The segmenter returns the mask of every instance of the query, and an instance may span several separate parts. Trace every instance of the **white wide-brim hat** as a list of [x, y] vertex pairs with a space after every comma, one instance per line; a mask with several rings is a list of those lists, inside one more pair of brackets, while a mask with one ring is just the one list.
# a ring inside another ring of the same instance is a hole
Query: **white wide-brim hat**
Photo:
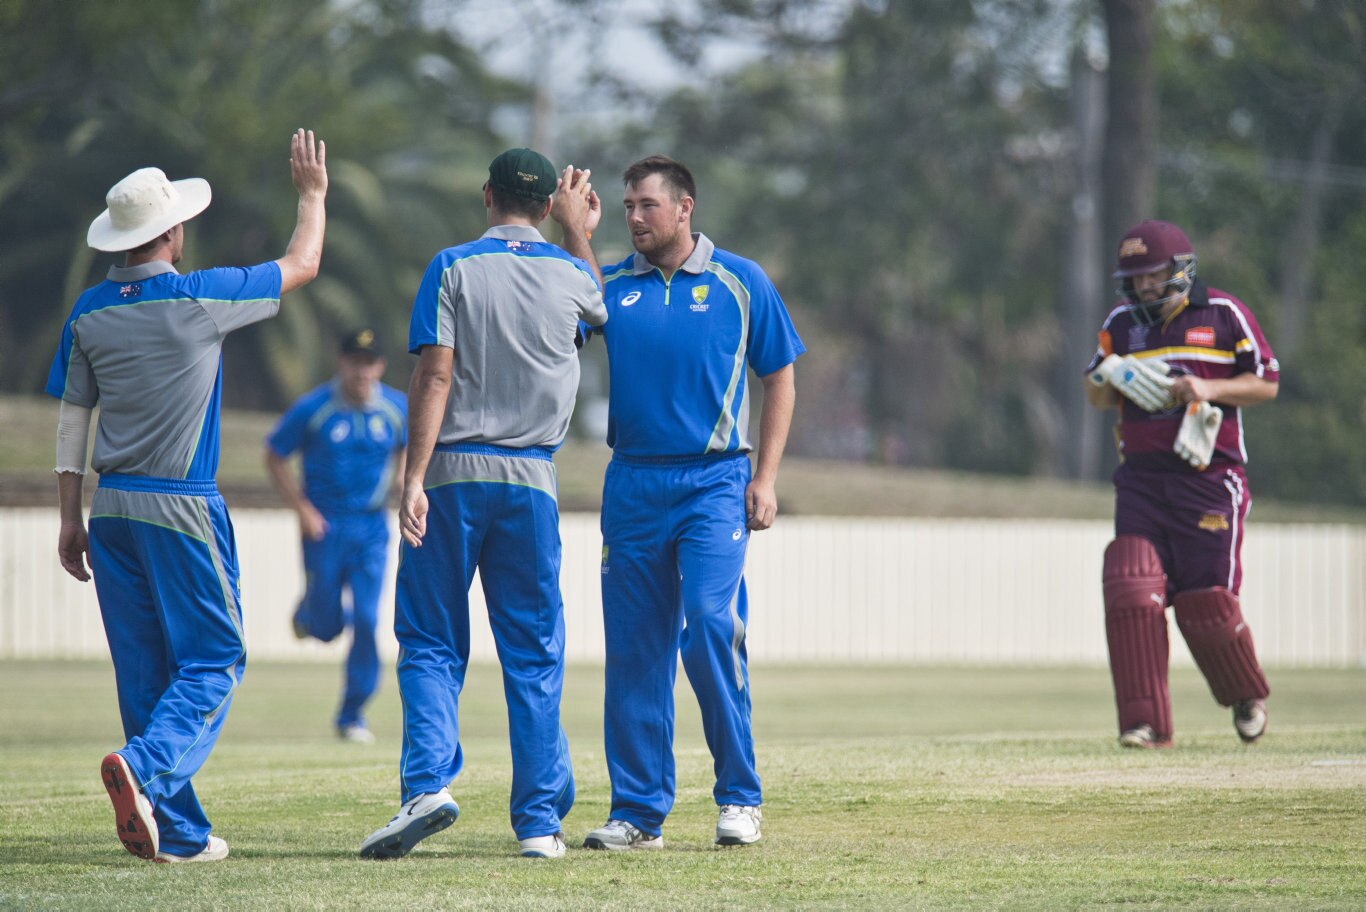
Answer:
[[159, 168], [143, 168], [132, 173], [114, 185], [106, 195], [107, 209], [91, 223], [87, 237], [88, 245], [100, 251], [116, 252], [129, 250], [145, 244], [164, 232], [204, 211], [211, 201], [211, 189], [206, 179], [188, 178], [171, 182]]

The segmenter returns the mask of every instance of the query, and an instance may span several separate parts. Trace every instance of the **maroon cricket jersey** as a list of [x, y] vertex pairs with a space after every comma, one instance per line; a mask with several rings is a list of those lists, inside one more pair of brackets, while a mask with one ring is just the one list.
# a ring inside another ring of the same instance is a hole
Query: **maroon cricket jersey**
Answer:
[[[1100, 330], [1098, 348], [1086, 370], [1089, 374], [1108, 353], [1165, 360], [1173, 375], [1183, 374], [1220, 379], [1250, 372], [1269, 381], [1278, 381], [1279, 367], [1270, 346], [1251, 311], [1239, 299], [1196, 280], [1187, 304], [1170, 317], [1151, 325], [1140, 323], [1122, 302], [1111, 311]], [[1184, 413], [1184, 406], [1152, 414], [1121, 396], [1119, 431], [1120, 456], [1128, 465], [1143, 469], [1192, 472], [1196, 471], [1172, 450]], [[1223, 416], [1210, 466], [1242, 465], [1247, 462], [1241, 408], [1218, 404]]]

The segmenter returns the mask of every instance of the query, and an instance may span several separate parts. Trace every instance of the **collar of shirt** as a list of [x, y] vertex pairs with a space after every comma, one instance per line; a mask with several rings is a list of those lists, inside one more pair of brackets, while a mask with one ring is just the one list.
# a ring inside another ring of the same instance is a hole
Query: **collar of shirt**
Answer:
[[172, 263], [159, 259], [129, 267], [117, 266], [111, 266], [106, 279], [115, 282], [128, 282], [141, 280], [168, 273], [179, 274]]
[[[692, 236], [695, 241], [694, 250], [679, 268], [682, 271], [698, 275], [703, 273], [707, 264], [712, 258], [716, 246], [703, 233], [693, 231]], [[637, 251], [634, 255], [633, 266], [633, 275], [643, 275], [658, 268], [642, 254]]]
[[537, 227], [511, 224], [506, 224], [489, 227], [482, 237], [503, 240], [510, 240], [541, 243], [547, 243]]
[[331, 393], [336, 402], [347, 409], [358, 410], [366, 410], [371, 409], [378, 405], [383, 398], [381, 386], [378, 382], [374, 384], [368, 397], [365, 402], [358, 406], [352, 404], [346, 397], [341, 387], [340, 377], [334, 376], [330, 382]]

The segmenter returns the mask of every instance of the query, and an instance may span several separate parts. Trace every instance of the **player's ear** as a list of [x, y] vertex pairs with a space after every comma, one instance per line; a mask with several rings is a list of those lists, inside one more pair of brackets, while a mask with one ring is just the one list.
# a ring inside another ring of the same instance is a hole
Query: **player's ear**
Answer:
[[680, 223], [690, 219], [695, 203], [694, 197], [685, 195], [680, 199], [679, 204], [680, 208], [679, 219]]

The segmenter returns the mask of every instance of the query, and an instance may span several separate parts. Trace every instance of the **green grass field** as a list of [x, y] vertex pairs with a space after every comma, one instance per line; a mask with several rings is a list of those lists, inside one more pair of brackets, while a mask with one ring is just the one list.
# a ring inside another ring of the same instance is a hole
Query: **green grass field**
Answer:
[[[1174, 672], [1178, 746], [1163, 752], [1123, 752], [1115, 746], [1108, 674], [1096, 668], [755, 667], [753, 672], [758, 753], [766, 791], [764, 840], [752, 848], [714, 849], [710, 766], [690, 692], [680, 676], [679, 800], [666, 826], [664, 852], [621, 855], [575, 849], [558, 861], [520, 859], [507, 820], [509, 762], [500, 682], [495, 666], [474, 666], [462, 702], [466, 767], [453, 786], [462, 817], [400, 862], [361, 862], [354, 857], [360, 840], [396, 810], [399, 715], [391, 669], [371, 715], [379, 743], [369, 747], [338, 743], [328, 726], [340, 670], [330, 665], [259, 664], [250, 668], [216, 752], [198, 777], [197, 789], [233, 856], [219, 865], [160, 866], [138, 861], [120, 848], [97, 770], [100, 756], [122, 742], [106, 663], [9, 662], [0, 667], [0, 907], [8, 909], [221, 909], [1082, 908], [1117, 905], [1157, 908], [1360, 909], [1366, 893], [1366, 670], [1272, 670], [1272, 729], [1260, 745], [1244, 748], [1193, 670]], [[580, 797], [565, 826], [572, 847], [607, 815], [608, 790], [600, 740], [601, 668], [570, 666], [564, 707]]]

